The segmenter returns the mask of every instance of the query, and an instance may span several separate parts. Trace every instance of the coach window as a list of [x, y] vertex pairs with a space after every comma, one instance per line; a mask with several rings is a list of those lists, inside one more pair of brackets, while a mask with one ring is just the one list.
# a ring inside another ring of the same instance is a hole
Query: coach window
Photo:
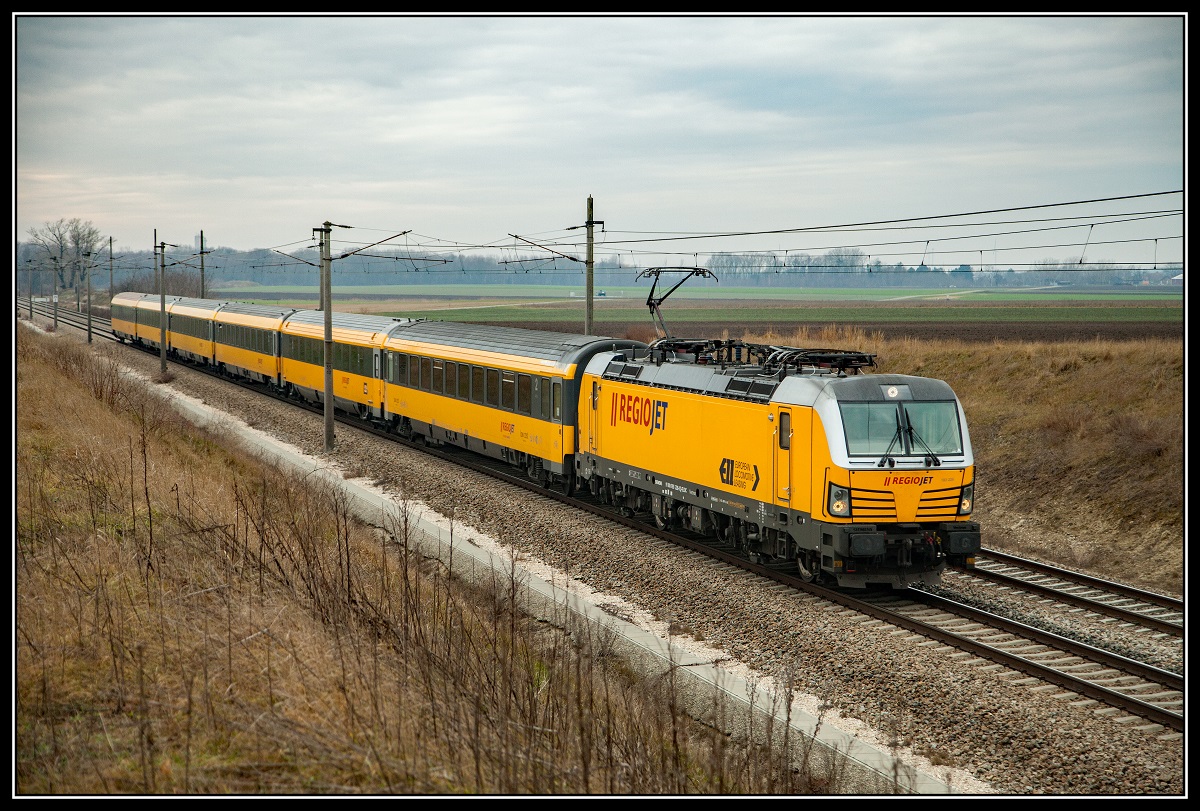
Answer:
[[432, 390], [436, 393], [440, 394], [443, 392], [444, 362], [435, 358], [432, 362], [433, 377], [432, 378]]
[[504, 409], [512, 411], [516, 409], [516, 373], [509, 371], [501, 371], [501, 405]]
[[458, 364], [458, 390], [457, 394], [460, 399], [470, 400], [471, 367], [466, 364]]
[[420, 388], [426, 391], [430, 391], [432, 378], [432, 362], [430, 358], [425, 357], [421, 357], [420, 362]]
[[547, 378], [540, 378], [540, 393], [541, 411], [539, 416], [544, 419], [551, 419], [551, 381]]
[[532, 387], [531, 376], [524, 374], [519, 374], [517, 381], [517, 412], [524, 414], [530, 414], [532, 410]]
[[484, 403], [485, 378], [485, 371], [483, 367], [476, 366], [472, 366], [471, 400], [476, 403]]
[[457, 391], [457, 364], [452, 362], [446, 362], [444, 369], [444, 390], [447, 395], [452, 397], [456, 395]]
[[561, 408], [562, 404], [562, 383], [558, 380], [554, 380], [552, 386], [552, 397], [551, 408], [552, 418], [554, 422], [562, 422]]
[[500, 403], [500, 375], [499, 370], [487, 368], [486, 371], [486, 391], [485, 400], [487, 405], [492, 406], [498, 406]]

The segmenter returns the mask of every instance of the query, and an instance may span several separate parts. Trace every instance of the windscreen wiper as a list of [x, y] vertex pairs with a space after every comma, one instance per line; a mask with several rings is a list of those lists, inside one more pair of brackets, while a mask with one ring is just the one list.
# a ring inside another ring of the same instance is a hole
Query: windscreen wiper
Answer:
[[898, 420], [896, 430], [891, 441], [884, 454], [881, 458], [877, 466], [881, 468], [886, 465], [893, 468], [895, 467], [895, 459], [890, 455], [892, 450], [895, 446], [897, 441], [901, 438], [901, 426]]
[[919, 434], [914, 427], [910, 416], [905, 407], [904, 412], [905, 421], [910, 438], [914, 439], [928, 454], [925, 458], [926, 467], [935, 466], [940, 466], [940, 460]]

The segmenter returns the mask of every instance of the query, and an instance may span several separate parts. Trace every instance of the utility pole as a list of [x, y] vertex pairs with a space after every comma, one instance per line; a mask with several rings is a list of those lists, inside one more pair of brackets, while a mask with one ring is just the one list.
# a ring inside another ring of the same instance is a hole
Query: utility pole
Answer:
[[32, 258], [27, 258], [26, 263], [27, 261], [29, 280], [29, 299], [28, 303], [29, 319], [31, 322], [33, 319], [33, 286], [33, 279], [34, 275], [33, 260]]
[[593, 212], [593, 199], [590, 194], [587, 200], [586, 219], [587, 246], [586, 259], [586, 302], [584, 334], [591, 335], [593, 331], [593, 296], [594, 248], [593, 237], [594, 233]]
[[53, 328], [56, 332], [58, 324], [58, 291], [59, 271], [60, 261], [59, 257], [52, 257], [54, 267], [53, 271], [54, 275], [53, 304]]
[[200, 235], [200, 297], [201, 299], [205, 298], [205, 262], [204, 258], [205, 254], [204, 245], [204, 234], [202, 229]]
[[320, 297], [324, 323], [324, 448], [327, 453], [334, 449], [334, 408], [332, 374], [332, 356], [333, 352], [331, 292], [331, 235], [332, 223], [326, 220], [321, 227], [313, 230], [321, 234], [320, 241]]
[[167, 373], [167, 321], [165, 303], [165, 247], [177, 247], [179, 246], [163, 242], [159, 243], [160, 255], [159, 289], [160, 293], [160, 372], [164, 379]]
[[84, 262], [84, 269], [86, 274], [87, 294], [87, 342], [92, 344], [92, 314], [90, 259], [91, 252], [86, 250], [83, 254]]
[[108, 291], [110, 302], [114, 294], [113, 262], [112, 238], [110, 235], [109, 242], [109, 259], [110, 285]]

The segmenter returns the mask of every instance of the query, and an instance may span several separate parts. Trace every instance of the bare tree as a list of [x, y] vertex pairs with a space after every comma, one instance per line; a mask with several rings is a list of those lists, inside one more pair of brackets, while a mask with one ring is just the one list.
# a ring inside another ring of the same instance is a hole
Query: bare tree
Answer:
[[61, 218], [55, 222], [47, 222], [42, 226], [29, 228], [29, 234], [31, 241], [45, 249], [51, 259], [56, 259], [59, 288], [78, 288], [91, 256], [95, 256], [103, 239], [99, 230], [89, 221], [83, 221], [78, 218], [67, 219]]

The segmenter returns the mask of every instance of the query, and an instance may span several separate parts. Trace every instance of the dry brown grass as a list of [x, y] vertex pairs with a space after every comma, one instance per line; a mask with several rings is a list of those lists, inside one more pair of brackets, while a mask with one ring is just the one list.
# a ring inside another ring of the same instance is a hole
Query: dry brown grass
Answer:
[[[838, 788], [836, 763], [821, 773], [793, 768], [811, 755], [802, 744], [756, 747], [683, 714], [673, 678], [644, 680], [611, 654], [611, 642], [563, 614], [558, 623], [532, 623], [518, 609], [519, 576], [514, 571], [481, 584], [461, 582], [416, 549], [405, 514], [390, 527], [371, 527], [354, 520], [339, 493], [316, 488], [224, 449], [219, 439], [194, 428], [84, 348], [17, 329], [15, 712], [14, 782], [16, 795], [143, 794], [633, 794], [829, 792]], [[738, 712], [715, 701], [711, 716], [733, 718]]]

